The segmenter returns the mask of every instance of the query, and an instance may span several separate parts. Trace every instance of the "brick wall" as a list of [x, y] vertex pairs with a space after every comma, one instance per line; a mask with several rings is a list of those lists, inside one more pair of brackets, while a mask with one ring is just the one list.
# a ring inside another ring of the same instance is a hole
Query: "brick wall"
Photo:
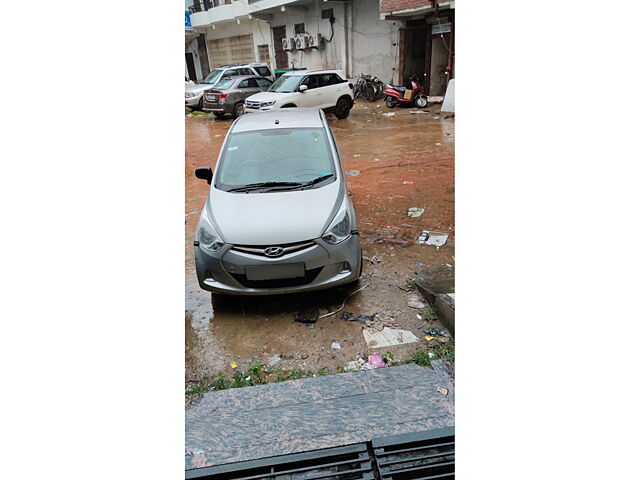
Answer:
[[[431, 0], [382, 0], [380, 7], [380, 12], [388, 12], [408, 9], [426, 6], [431, 6]], [[438, 3], [441, 3], [445, 0], [438, 0]]]

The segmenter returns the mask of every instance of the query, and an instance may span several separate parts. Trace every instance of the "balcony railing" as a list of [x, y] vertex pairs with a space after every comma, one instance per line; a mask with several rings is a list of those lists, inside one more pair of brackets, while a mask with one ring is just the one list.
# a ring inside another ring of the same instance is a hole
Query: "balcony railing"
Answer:
[[224, 5], [228, 5], [232, 3], [232, 0], [194, 0], [194, 4], [188, 8], [191, 13], [203, 12], [207, 11], [212, 8]]

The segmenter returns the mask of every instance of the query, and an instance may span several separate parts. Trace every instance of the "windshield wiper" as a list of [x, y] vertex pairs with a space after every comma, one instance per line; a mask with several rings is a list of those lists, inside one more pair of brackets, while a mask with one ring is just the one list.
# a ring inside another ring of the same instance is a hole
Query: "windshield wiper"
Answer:
[[300, 183], [300, 188], [304, 188], [307, 187], [312, 186], [319, 183], [324, 180], [325, 180], [334, 176], [334, 174], [329, 174], [317, 178], [308, 182], [301, 184]]
[[263, 182], [255, 183], [233, 188], [227, 191], [229, 192], [248, 191], [258, 189], [274, 187], [299, 187], [305, 185], [298, 182], [287, 182], [271, 181], [269, 182]]

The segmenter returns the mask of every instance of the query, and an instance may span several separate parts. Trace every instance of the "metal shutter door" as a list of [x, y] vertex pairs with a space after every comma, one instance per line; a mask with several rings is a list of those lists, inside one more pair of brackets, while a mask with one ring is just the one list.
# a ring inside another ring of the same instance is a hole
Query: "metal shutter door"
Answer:
[[255, 62], [255, 58], [253, 40], [253, 34], [231, 37], [207, 41], [208, 45], [209, 57], [213, 65], [218, 66], [232, 64], [238, 64]]

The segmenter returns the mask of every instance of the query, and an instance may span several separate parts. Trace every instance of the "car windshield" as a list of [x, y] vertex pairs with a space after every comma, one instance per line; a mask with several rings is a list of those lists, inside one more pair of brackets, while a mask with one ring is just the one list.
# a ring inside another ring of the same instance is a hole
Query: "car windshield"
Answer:
[[286, 93], [294, 92], [297, 88], [304, 77], [304, 75], [283, 75], [276, 80], [267, 91], [273, 92]]
[[202, 83], [210, 84], [214, 84], [218, 81], [224, 70], [222, 69], [216, 69], [212, 71], [203, 79]]
[[230, 78], [224, 78], [215, 84], [214, 87], [215, 89], [224, 90], [229, 89], [233, 85], [235, 80]]
[[[288, 188], [295, 188], [295, 185], [313, 181], [320, 177], [329, 176], [324, 180], [319, 182], [317, 187], [335, 180], [335, 171], [333, 159], [326, 133], [323, 128], [297, 128], [295, 129], [273, 129], [230, 134], [221, 159], [220, 167], [217, 174], [216, 187], [225, 191], [244, 186], [269, 182], [292, 183]], [[317, 188], [314, 184], [308, 188]], [[278, 186], [281, 191], [285, 186]]]

